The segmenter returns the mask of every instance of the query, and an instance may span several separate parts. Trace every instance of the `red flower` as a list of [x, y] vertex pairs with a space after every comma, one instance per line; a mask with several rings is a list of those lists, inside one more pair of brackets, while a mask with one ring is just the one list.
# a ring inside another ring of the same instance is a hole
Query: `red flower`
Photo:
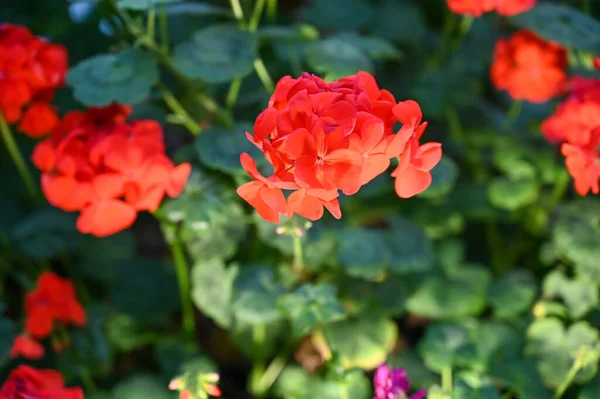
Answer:
[[66, 325], [73, 324], [80, 326], [85, 325], [86, 319], [85, 311], [77, 299], [74, 287], [71, 281], [62, 278], [51, 272], [43, 272], [40, 276], [35, 290], [27, 294], [25, 300], [26, 318], [25, 327], [28, 333], [35, 338], [42, 339], [48, 337], [51, 333], [55, 322], [59, 322]]
[[508, 91], [512, 98], [516, 100], [526, 100], [533, 103], [544, 103], [560, 93], [564, 88], [566, 77], [567, 55], [563, 48], [556, 44], [543, 40], [530, 31], [522, 31], [515, 33], [510, 39], [502, 39], [497, 42], [491, 72], [491, 81], [497, 89]]
[[8, 123], [16, 123], [21, 119], [24, 107], [31, 101], [35, 101], [24, 114], [22, 122], [18, 128], [31, 137], [40, 137], [48, 133], [58, 122], [58, 118], [52, 108], [45, 104], [53, 98], [54, 90], [63, 85], [68, 66], [68, 59], [66, 50], [62, 46], [48, 43], [42, 39], [32, 35], [26, 28], [3, 23], [0, 27], [0, 111]]
[[[355, 194], [364, 185], [388, 169], [391, 158], [398, 158], [402, 164], [394, 173], [398, 194], [403, 197], [413, 196], [426, 189], [431, 183], [430, 171], [441, 158], [441, 144], [434, 143], [420, 147], [419, 140], [427, 125], [421, 122], [422, 113], [419, 106], [413, 100], [397, 104], [392, 93], [379, 88], [373, 76], [364, 71], [328, 84], [314, 75], [304, 74], [298, 79], [286, 77], [280, 80], [266, 110], [259, 115], [255, 123], [253, 134], [246, 132], [247, 138], [262, 151], [274, 170], [273, 176], [265, 177], [259, 173], [254, 162], [248, 154], [242, 154], [241, 161], [243, 167], [253, 180], [238, 187], [238, 194], [254, 207], [263, 218], [277, 224], [281, 214], [291, 217], [295, 213], [313, 221], [322, 218], [325, 207], [337, 219], [341, 214], [338, 198], [340, 189], [347, 195]], [[400, 121], [403, 127], [395, 134], [394, 127]], [[287, 198], [282, 190], [291, 190]]]
[[41, 359], [44, 355], [45, 351], [43, 346], [38, 342], [25, 334], [21, 334], [16, 337], [11, 348], [10, 355], [11, 358], [15, 358], [21, 356], [27, 359], [33, 360], [37, 360]]
[[547, 118], [541, 125], [542, 132], [546, 139], [555, 143], [562, 143], [561, 151], [565, 158], [565, 164], [570, 174], [574, 179], [576, 191], [582, 196], [587, 195], [590, 191], [594, 194], [599, 194], [600, 165], [600, 80], [596, 79], [587, 80], [578, 77], [571, 80], [569, 87], [571, 92], [565, 101], [558, 106], [554, 114]]
[[63, 378], [57, 371], [51, 370], [38, 370], [26, 365], [20, 365], [9, 374], [8, 378], [4, 383], [0, 389], [0, 398], [4, 399], [21, 398], [67, 399], [83, 399], [83, 391], [79, 388], [65, 388]]
[[176, 197], [181, 193], [191, 171], [191, 166], [186, 163], [177, 166], [166, 156], [162, 128], [157, 122], [149, 120], [127, 124], [125, 121], [132, 108], [113, 104], [104, 108], [90, 108], [84, 113], [77, 111], [68, 113], [52, 132], [49, 138], [36, 146], [32, 158], [35, 165], [42, 171], [41, 186], [46, 199], [53, 205], [66, 211], [81, 211], [76, 227], [81, 233], [102, 237], [114, 234], [131, 226], [136, 219], [138, 211], [156, 211], [165, 195]]
[[446, 0], [448, 6], [451, 11], [457, 14], [465, 14], [472, 15], [479, 18], [483, 13], [496, 10], [500, 15], [509, 16], [517, 15], [530, 9], [536, 4], [537, 0]]
[[30, 105], [24, 114], [20, 124], [19, 125], [19, 130], [34, 138], [45, 136], [47, 134], [59, 123], [59, 118], [53, 107], [45, 103], [38, 102]]

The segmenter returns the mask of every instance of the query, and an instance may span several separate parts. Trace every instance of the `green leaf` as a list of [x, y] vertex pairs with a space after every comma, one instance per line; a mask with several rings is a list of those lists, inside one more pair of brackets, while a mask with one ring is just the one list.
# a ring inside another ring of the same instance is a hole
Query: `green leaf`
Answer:
[[297, 41], [312, 41], [319, 38], [319, 31], [311, 25], [307, 24], [300, 24], [291, 26], [281, 25], [271, 25], [260, 28], [258, 32], [263, 38], [270, 40], [276, 43], [282, 41], [296, 42]]
[[[290, 328], [284, 320], [277, 320], [261, 325], [246, 323], [240, 320], [235, 320], [228, 332], [232, 341], [240, 352], [250, 359], [254, 359], [256, 354], [260, 352], [263, 356], [267, 357], [275, 356], [281, 349], [281, 341], [282, 337], [290, 335]], [[264, 331], [264, 339], [260, 342], [256, 340], [257, 332], [261, 335]]]
[[374, 36], [362, 36], [353, 32], [344, 32], [334, 36], [345, 42], [353, 45], [374, 59], [381, 60], [397, 60], [403, 57], [399, 49], [389, 42], [384, 39]]
[[86, 370], [95, 374], [105, 374], [109, 373], [112, 367], [112, 351], [107, 337], [104, 330], [109, 311], [107, 307], [102, 305], [93, 305], [87, 311], [87, 320], [85, 328], [79, 328], [69, 332], [70, 344], [68, 348], [60, 354], [58, 360], [59, 364], [59, 368], [66, 379], [76, 378]]
[[75, 98], [87, 106], [105, 106], [113, 102], [124, 104], [137, 104], [149, 97], [152, 86], [158, 82], [159, 72], [156, 58], [151, 54], [137, 48], [131, 48], [116, 54], [107, 54], [99, 55], [83, 60], [72, 68], [67, 75], [67, 83], [72, 87]]
[[239, 270], [236, 265], [226, 267], [223, 261], [216, 259], [208, 261], [199, 261], [194, 264], [192, 271], [192, 299], [195, 305], [204, 313], [215, 321], [220, 327], [227, 328], [231, 326], [233, 316], [232, 311], [233, 286]]
[[117, 3], [118, 7], [122, 9], [127, 9], [139, 11], [148, 10], [159, 5], [164, 4], [176, 3], [183, 0], [118, 0]]
[[383, 231], [353, 228], [340, 231], [338, 235], [338, 240], [340, 244], [338, 250], [338, 257], [341, 264], [347, 274], [354, 277], [358, 277], [370, 280], [379, 280], [385, 272], [386, 267], [390, 259], [390, 252], [385, 243], [385, 236]]
[[319, 285], [303, 284], [294, 291], [294, 292], [282, 295], [279, 300], [278, 305], [282, 313], [288, 315], [293, 327], [296, 336], [304, 336], [316, 328], [324, 324], [331, 323], [342, 320], [346, 318], [346, 312], [336, 298], [335, 293], [335, 289], [332, 285], [323, 284]]
[[307, 45], [306, 49], [308, 65], [317, 72], [324, 74], [331, 79], [336, 79], [357, 73], [359, 71], [374, 72], [374, 66], [369, 58], [359, 47], [335, 37], [313, 42]]
[[293, 365], [288, 365], [283, 370], [277, 379], [274, 385], [274, 389], [278, 396], [278, 397], [298, 399], [310, 399], [310, 392], [315, 383], [315, 378], [307, 373], [301, 366]]
[[424, 362], [414, 350], [410, 349], [392, 353], [386, 363], [392, 368], [404, 368], [407, 372], [408, 376], [410, 376], [411, 381], [416, 388], [428, 388], [439, 381], [439, 376], [435, 373], [431, 371], [425, 366]]
[[217, 258], [227, 259], [233, 256], [236, 252], [240, 243], [246, 235], [247, 229], [247, 223], [239, 223], [239, 220], [245, 217], [244, 211], [235, 193], [212, 180], [198, 167], [194, 166], [183, 192], [176, 198], [163, 201], [159, 211], [160, 217], [174, 224], [180, 224], [180, 237], [192, 259], [197, 260]]
[[55, 208], [44, 208], [28, 216], [15, 226], [13, 233], [13, 238], [18, 249], [28, 256], [37, 259], [48, 259], [77, 248], [84, 238], [76, 229], [76, 222], [77, 216], [72, 213], [67, 213]]
[[509, 272], [491, 283], [488, 290], [489, 301], [494, 310], [495, 316], [501, 318], [513, 318], [529, 310], [536, 296], [537, 290], [534, 277], [529, 271], [523, 270], [515, 270]]
[[395, 273], [402, 274], [406, 274], [416, 272], [430, 271], [434, 260], [433, 246], [431, 241], [425, 234], [421, 228], [405, 219], [397, 216], [392, 216], [387, 218], [391, 231], [387, 234], [386, 243], [390, 252], [390, 270]]
[[174, 273], [166, 268], [164, 264], [159, 261], [146, 258], [138, 258], [118, 262], [115, 266], [116, 279], [110, 289], [110, 296], [113, 307], [118, 311], [129, 315], [136, 319], [147, 320], [167, 316], [178, 310], [180, 306], [177, 283]]
[[134, 258], [136, 250], [135, 245], [135, 238], [130, 229], [105, 238], [92, 238], [83, 246], [78, 264], [78, 267], [85, 276], [96, 280], [105, 281], [114, 279], [116, 273], [114, 269], [118, 262]]
[[352, 30], [361, 28], [370, 23], [373, 13], [373, 7], [367, 0], [315, 0], [310, 2], [308, 6], [304, 8], [303, 13], [307, 21], [312, 23], [321, 28]]
[[253, 64], [258, 55], [258, 41], [255, 35], [247, 31], [239, 29], [236, 25], [213, 25], [194, 33], [191, 41], [179, 44], [175, 47], [173, 60], [177, 68], [185, 75], [190, 78], [201, 79], [211, 83], [220, 83], [243, 77], [251, 73], [253, 69]]
[[370, 30], [373, 34], [384, 39], [398, 41], [417, 45], [422, 42], [425, 37], [427, 30], [420, 8], [414, 3], [404, 1], [400, 2], [393, 0], [384, 0], [382, 5], [375, 9], [375, 18], [372, 19]]
[[108, 338], [113, 348], [119, 351], [128, 352], [144, 346], [156, 343], [162, 338], [163, 334], [167, 334], [168, 332], [163, 323], [151, 322], [140, 322], [125, 314], [116, 314], [108, 319], [106, 328]]
[[425, 278], [417, 288], [413, 295], [407, 301], [407, 310], [414, 314], [436, 319], [454, 319], [478, 314], [485, 308], [487, 287], [491, 279], [491, 274], [488, 270], [477, 267], [465, 267], [452, 276], [448, 277], [438, 275]]
[[532, 30], [545, 39], [556, 42], [565, 47], [591, 51], [596, 53], [600, 51], [600, 23], [592, 17], [581, 12], [571, 7], [555, 4], [538, 4], [529, 11], [518, 15], [512, 18], [511, 21], [519, 26]]
[[[565, 379], [577, 356], [577, 352], [583, 348], [592, 348], [599, 343], [599, 332], [585, 321], [576, 322], [566, 329], [560, 320], [555, 318], [543, 318], [534, 321], [527, 331], [527, 343], [524, 353], [536, 359], [538, 370], [543, 379], [546, 386], [555, 388]], [[596, 362], [580, 369], [573, 380], [578, 383], [588, 382], [596, 373], [598, 367]]]
[[357, 367], [368, 369], [373, 369], [381, 364], [387, 357], [395, 345], [398, 335], [396, 323], [381, 314], [369, 313], [335, 323], [325, 325], [322, 329], [313, 336], [314, 344], [326, 353], [332, 353], [337, 356], [342, 367], [346, 369]]
[[419, 194], [419, 197], [426, 198], [438, 198], [447, 195], [454, 187], [458, 178], [458, 168], [455, 162], [448, 156], [444, 155], [439, 163], [431, 170], [432, 178], [432, 182], [428, 189]]
[[507, 362], [498, 362], [494, 363], [490, 375], [499, 381], [510, 390], [515, 391], [519, 398], [534, 399], [547, 399], [552, 397], [551, 393], [545, 388], [541, 379], [533, 363], [529, 360], [514, 359]]
[[481, 376], [472, 372], [461, 372], [457, 377], [453, 389], [453, 399], [500, 399], [500, 395], [496, 389], [491, 379], [486, 376]]
[[222, 127], [215, 126], [205, 130], [202, 134], [198, 136], [195, 142], [195, 147], [198, 155], [203, 164], [211, 168], [219, 170], [223, 172], [233, 174], [241, 171], [243, 173], [240, 161], [240, 154], [244, 152], [248, 153], [254, 158], [257, 163], [260, 163], [264, 156], [259, 151], [246, 137], [244, 132], [253, 132], [252, 124], [245, 122], [241, 122], [230, 129]]
[[207, 357], [203, 355], [195, 344], [187, 342], [183, 342], [179, 339], [175, 338], [166, 338], [159, 342], [154, 348], [154, 356], [158, 364], [168, 378], [171, 378], [182, 372], [187, 367], [193, 364], [196, 370], [207, 373], [214, 372], [217, 368], [215, 364]]
[[553, 241], [559, 254], [563, 254], [575, 263], [578, 270], [582, 275], [586, 275], [591, 278], [596, 282], [600, 281], [600, 268], [597, 261], [600, 257], [600, 204], [595, 200], [589, 198], [575, 201], [559, 209], [558, 218], [556, 225], [553, 231]]
[[523, 341], [522, 332], [507, 324], [497, 321], [481, 321], [474, 319], [467, 319], [460, 324], [469, 332], [470, 340], [474, 345], [476, 352], [476, 359], [472, 360], [469, 365], [470, 369], [483, 373], [489, 371], [495, 364], [502, 363], [516, 359], [520, 357], [523, 347]]
[[156, 377], [148, 374], [138, 374], [121, 381], [114, 389], [112, 393], [112, 399], [175, 399], [178, 395], [168, 390], [167, 385]]
[[436, 323], [429, 326], [424, 337], [418, 344], [418, 351], [423, 358], [426, 366], [431, 370], [440, 373], [446, 368], [453, 368], [457, 366], [468, 366], [476, 357], [476, 349], [470, 340], [468, 331], [463, 327], [456, 324], [440, 323]]
[[239, 275], [236, 280], [234, 286], [234, 292], [233, 311], [235, 318], [249, 324], [266, 324], [282, 317], [277, 307], [277, 301], [279, 297], [284, 291], [283, 286], [277, 282], [272, 269], [265, 266], [250, 266], [241, 268]]
[[568, 278], [561, 270], [555, 270], [545, 276], [543, 287], [544, 297], [551, 298], [557, 296], [563, 299], [568, 308], [570, 317], [575, 320], [580, 319], [599, 304], [598, 287], [595, 282], [584, 276], [577, 276], [573, 278]]
[[514, 180], [503, 178], [495, 178], [490, 184], [488, 188], [488, 193], [491, 204], [496, 207], [510, 211], [514, 211], [533, 203], [538, 199], [539, 193], [539, 186], [536, 180], [527, 178], [523, 179]]
[[368, 399], [372, 397], [372, 388], [370, 382], [361, 370], [354, 369], [346, 372], [341, 376], [337, 375], [326, 376], [325, 378], [317, 380], [312, 387], [312, 393], [310, 398], [329, 399]]
[[577, 399], [596, 399], [600, 397], [600, 376], [597, 376], [589, 382], [583, 386]]

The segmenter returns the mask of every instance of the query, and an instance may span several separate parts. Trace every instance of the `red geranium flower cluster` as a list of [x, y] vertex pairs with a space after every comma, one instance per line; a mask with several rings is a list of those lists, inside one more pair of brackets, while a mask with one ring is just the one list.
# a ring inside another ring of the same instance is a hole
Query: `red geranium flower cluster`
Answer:
[[466, 14], [479, 17], [486, 12], [496, 11], [498, 14], [506, 16], [513, 16], [529, 10], [536, 4], [537, 0], [446, 0], [449, 8], [453, 12], [457, 14]]
[[191, 171], [191, 164], [185, 163], [177, 166], [166, 156], [162, 127], [154, 120], [141, 120], [128, 125], [125, 121], [132, 109], [128, 106], [112, 105], [104, 108], [90, 108], [86, 112], [74, 111], [68, 113], [53, 131], [50, 137], [35, 147], [32, 161], [42, 172], [41, 184], [44, 195], [51, 204], [66, 211], [81, 211], [76, 225], [80, 232], [102, 237], [114, 234], [129, 227], [134, 223], [138, 211], [156, 211], [166, 193], [170, 197], [179, 196]]
[[11, 349], [11, 357], [22, 356], [31, 359], [38, 359], [44, 356], [44, 347], [34, 339], [44, 339], [50, 336], [57, 323], [64, 325], [73, 324], [80, 327], [84, 326], [86, 322], [86, 314], [84, 309], [77, 299], [75, 290], [72, 282], [51, 272], [43, 272], [40, 276], [35, 289], [26, 295], [25, 302], [25, 310], [26, 314], [25, 333], [16, 338]]
[[[397, 103], [390, 91], [379, 89], [374, 77], [364, 71], [359, 73], [328, 84], [318, 77], [304, 73], [298, 80], [287, 76], [280, 80], [266, 110], [259, 115], [254, 126], [254, 134], [246, 133], [248, 139], [264, 152], [265, 158], [273, 166], [274, 174], [268, 178], [259, 173], [253, 159], [246, 153], [241, 155], [242, 166], [254, 180], [237, 188], [238, 194], [254, 207], [263, 218], [274, 223], [279, 223], [281, 213], [289, 217], [295, 213], [311, 220], [321, 219], [325, 206], [336, 219], [342, 217], [338, 199], [340, 190], [347, 195], [355, 194], [361, 187], [389, 168], [391, 158], [398, 158], [399, 164], [392, 174], [396, 178], [395, 189], [400, 197], [407, 198], [424, 191], [431, 183], [431, 170], [441, 160], [441, 143], [428, 143], [420, 146], [419, 141], [427, 125], [421, 122], [422, 114], [419, 105], [411, 100]], [[403, 127], [395, 134], [394, 125], [399, 121]], [[294, 190], [286, 199], [282, 190]]]
[[[56, 111], [48, 102], [53, 98], [55, 89], [63, 85], [68, 66], [68, 58], [66, 50], [63, 46], [51, 44], [40, 38], [35, 36], [25, 27], [7, 24], [1, 24], [0, 29], [0, 109], [6, 121], [11, 124], [20, 122], [19, 129], [31, 137], [40, 137], [48, 133], [59, 121]], [[29, 104], [24, 113], [23, 109]]]
[[585, 195], [590, 191], [597, 195], [600, 191], [599, 182], [600, 176], [600, 79], [587, 80], [582, 78], [574, 78], [569, 85], [570, 93], [566, 100], [560, 104], [554, 113], [542, 123], [541, 130], [546, 139], [555, 143], [562, 143], [561, 149], [562, 153], [566, 158], [565, 163], [569, 172], [574, 179], [576, 191], [581, 195]]
[[59, 372], [52, 370], [38, 370], [26, 365], [21, 365], [12, 371], [0, 389], [0, 399], [22, 399], [27, 398], [60, 399], [84, 399], [83, 392], [80, 387], [70, 388], [65, 388], [63, 378]]
[[529, 31], [519, 31], [510, 38], [499, 40], [496, 45], [493, 62], [491, 69], [491, 80], [496, 88], [507, 91], [514, 100], [526, 100], [533, 103], [542, 103], [546, 102], [563, 91], [566, 82], [567, 54], [565, 50], [557, 44], [546, 41]]

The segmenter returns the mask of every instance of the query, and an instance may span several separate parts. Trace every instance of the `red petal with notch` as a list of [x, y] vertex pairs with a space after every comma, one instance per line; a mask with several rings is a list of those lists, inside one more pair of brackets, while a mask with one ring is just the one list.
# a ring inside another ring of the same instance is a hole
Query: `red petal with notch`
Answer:
[[395, 173], [395, 190], [400, 198], [410, 198], [426, 190], [430, 185], [432, 181], [431, 173], [418, 170], [409, 166], [407, 169]]
[[406, 100], [395, 105], [392, 111], [395, 117], [403, 124], [407, 124], [411, 125], [416, 128], [420, 124], [422, 117], [422, 112], [420, 106], [415, 101], [411, 100]]

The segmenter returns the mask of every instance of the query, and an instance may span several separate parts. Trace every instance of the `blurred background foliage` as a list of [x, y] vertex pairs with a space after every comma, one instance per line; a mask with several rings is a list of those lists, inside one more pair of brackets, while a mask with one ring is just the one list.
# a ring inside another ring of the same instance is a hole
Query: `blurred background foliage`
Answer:
[[[488, 14], [475, 20], [468, 33], [442, 0], [313, 0], [267, 1], [265, 14], [255, 33], [239, 30], [228, 1], [154, 1], [166, 12], [171, 53], [169, 65], [140, 47], [130, 50], [133, 38], [115, 9], [141, 21], [148, 10], [147, 0], [86, 1], [22, 0], [0, 9], [0, 20], [26, 25], [35, 33], [67, 46], [73, 68], [68, 87], [57, 93], [60, 112], [125, 100], [134, 106], [134, 119], [151, 118], [164, 123], [168, 147], [176, 162], [190, 161], [195, 169], [182, 196], [165, 202], [157, 213], [160, 225], [151, 216], [141, 218], [132, 229], [101, 240], [80, 235], [75, 229], [74, 216], [51, 208], [35, 210], [25, 200], [26, 195], [4, 148], [0, 146], [0, 290], [0, 364], [5, 374], [11, 367], [8, 356], [22, 300], [27, 268], [34, 262], [47, 262], [69, 274], [92, 293], [85, 301], [89, 319], [86, 329], [71, 331], [71, 348], [40, 365], [57, 364], [68, 379], [84, 382], [90, 398], [170, 398], [167, 382], [185, 366], [204, 371], [220, 370], [225, 398], [255, 397], [369, 399], [372, 395], [368, 373], [388, 358], [393, 365], [406, 368], [416, 386], [430, 389], [429, 398], [548, 399], [567, 379], [573, 382], [564, 397], [583, 399], [600, 398], [599, 354], [600, 204], [596, 197], [578, 199], [556, 148], [544, 141], [538, 127], [557, 104], [525, 105], [517, 118], [509, 117], [510, 99], [490, 87], [488, 71], [496, 40], [520, 26], [536, 27], [536, 21]], [[433, 186], [415, 199], [398, 200], [388, 176], [380, 177], [351, 198], [343, 198], [343, 220], [324, 219], [309, 228], [302, 238], [305, 267], [300, 274], [293, 272], [292, 221], [284, 221], [280, 228], [257, 217], [235, 194], [235, 189], [245, 178], [238, 155], [253, 148], [244, 135], [271, 96], [253, 67], [259, 55], [272, 79], [308, 71], [332, 80], [363, 70], [374, 73], [381, 88], [389, 89], [399, 100], [417, 99], [429, 124], [427, 140], [443, 142], [444, 159], [433, 171]], [[192, 264], [192, 294], [198, 327], [193, 341], [178, 338], [179, 296], [167, 244], [181, 242]], [[600, 54], [598, 42], [582, 43], [581, 36], [600, 38], [600, 23], [580, 25], [577, 18], [563, 20], [562, 38], [578, 51]], [[155, 84], [160, 79], [204, 130], [193, 140], [164, 105]], [[539, 2], [565, 5], [581, 14], [582, 0]], [[30, 154], [34, 144], [23, 135], [18, 139], [23, 153]], [[230, 83], [239, 78], [239, 96], [231, 98]], [[250, 16], [255, 1], [245, 0], [242, 8]], [[600, 4], [590, 0], [592, 16], [600, 13]], [[122, 66], [115, 72], [108, 66], [116, 56]], [[452, 397], [438, 386], [453, 382]], [[219, 112], [213, 104], [226, 104]], [[583, 67], [572, 62], [574, 72]]]

